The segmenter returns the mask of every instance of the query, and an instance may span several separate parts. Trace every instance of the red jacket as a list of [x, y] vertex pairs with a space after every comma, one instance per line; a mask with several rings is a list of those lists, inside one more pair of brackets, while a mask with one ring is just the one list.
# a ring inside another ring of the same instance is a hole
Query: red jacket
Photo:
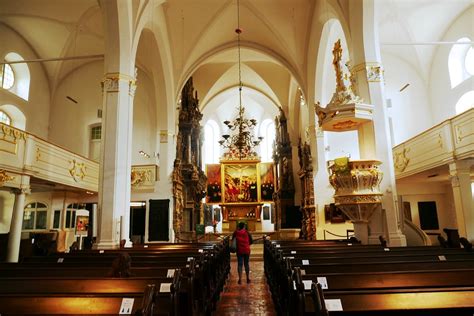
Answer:
[[236, 230], [233, 235], [234, 238], [236, 238], [236, 242], [237, 246], [236, 252], [239, 256], [240, 255], [250, 254], [250, 240], [248, 231], [244, 228], [240, 230]]

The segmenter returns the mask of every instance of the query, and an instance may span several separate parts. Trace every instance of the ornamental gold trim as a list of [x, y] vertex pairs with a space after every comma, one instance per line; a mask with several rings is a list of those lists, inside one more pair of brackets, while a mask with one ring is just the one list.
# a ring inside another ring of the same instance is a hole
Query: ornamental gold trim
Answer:
[[69, 170], [70, 175], [71, 175], [75, 182], [80, 182], [78, 181], [83, 180], [86, 175], [86, 167], [85, 163], [81, 162], [77, 162], [74, 158], [73, 160], [71, 160], [68, 162], [72, 165], [70, 169]]
[[396, 152], [394, 153], [395, 155], [394, 163], [395, 167], [398, 172], [402, 172], [405, 170], [408, 165], [410, 161], [406, 154], [410, 151], [410, 148], [405, 148], [400, 152]]
[[4, 186], [5, 183], [11, 181], [15, 179], [15, 177], [11, 176], [9, 176], [6, 172], [6, 170], [0, 169], [0, 187]]

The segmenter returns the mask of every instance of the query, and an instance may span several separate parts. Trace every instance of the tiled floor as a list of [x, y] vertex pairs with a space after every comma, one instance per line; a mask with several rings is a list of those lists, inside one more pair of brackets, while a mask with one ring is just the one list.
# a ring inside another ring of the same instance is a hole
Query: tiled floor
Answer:
[[231, 271], [225, 287], [217, 306], [216, 310], [213, 314], [214, 316], [227, 315], [257, 315], [259, 316], [268, 315], [272, 316], [276, 314], [270, 292], [266, 281], [264, 272], [263, 255], [259, 255], [253, 254], [250, 259], [250, 273], [251, 283], [247, 284], [245, 278], [245, 271], [243, 271], [242, 284], [238, 284], [237, 262], [235, 254], [232, 254]]

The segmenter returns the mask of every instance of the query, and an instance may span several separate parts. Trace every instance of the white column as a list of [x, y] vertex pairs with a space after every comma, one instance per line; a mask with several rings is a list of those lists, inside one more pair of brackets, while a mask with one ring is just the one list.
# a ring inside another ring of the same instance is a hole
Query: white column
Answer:
[[449, 164], [449, 168], [451, 179], [456, 217], [459, 234], [462, 237], [466, 237], [471, 243], [474, 239], [474, 198], [471, 185], [470, 172], [471, 167], [474, 166], [474, 160], [462, 160]]
[[[26, 186], [19, 189], [14, 189], [12, 190], [15, 195], [14, 207], [12, 217], [10, 228], [8, 244], [6, 262], [18, 262], [19, 256], [21, 237], [23, 218], [25, 203], [26, 194], [30, 193], [29, 192], [29, 186]], [[29, 176], [28, 179], [29, 182]]]
[[373, 122], [366, 123], [364, 127], [359, 128], [359, 138], [364, 138], [360, 145], [361, 159], [376, 159], [382, 161], [380, 169], [383, 173], [383, 178], [379, 188], [383, 194], [382, 206], [387, 216], [383, 217], [384, 212], [376, 211], [369, 222], [369, 243], [379, 243], [378, 235], [386, 235], [391, 246], [406, 246], [406, 238], [402, 233], [400, 227], [399, 208], [398, 210], [395, 176], [392, 153], [392, 147], [389, 130], [388, 117], [386, 112], [383, 76], [383, 69], [381, 64], [380, 49], [378, 35], [378, 26], [375, 16], [375, 0], [356, 0], [350, 2], [351, 18], [351, 33], [354, 47], [351, 56], [354, 62], [353, 70], [356, 76], [358, 92], [365, 102], [374, 105]]
[[133, 100], [135, 89], [135, 78], [129, 75], [121, 73], [107, 73], [103, 83], [103, 113], [101, 151], [101, 165], [99, 177], [99, 199], [98, 210], [99, 216], [98, 243], [97, 247], [103, 249], [118, 248], [122, 239], [126, 240], [125, 246], [129, 248], [132, 244], [129, 238], [130, 203], [131, 187], [130, 180], [131, 170], [131, 159], [133, 116]]

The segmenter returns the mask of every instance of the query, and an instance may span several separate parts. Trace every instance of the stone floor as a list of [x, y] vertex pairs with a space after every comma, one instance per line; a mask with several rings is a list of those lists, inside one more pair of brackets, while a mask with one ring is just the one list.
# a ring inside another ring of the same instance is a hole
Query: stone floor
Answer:
[[213, 314], [214, 316], [227, 315], [257, 315], [259, 316], [268, 315], [272, 316], [276, 314], [270, 292], [266, 281], [264, 272], [263, 255], [261, 252], [260, 245], [252, 245], [252, 254], [250, 260], [250, 273], [251, 283], [247, 284], [245, 278], [245, 270], [243, 273], [242, 285], [238, 284], [237, 262], [235, 254], [232, 254], [231, 271], [225, 287], [217, 306], [216, 310]]

